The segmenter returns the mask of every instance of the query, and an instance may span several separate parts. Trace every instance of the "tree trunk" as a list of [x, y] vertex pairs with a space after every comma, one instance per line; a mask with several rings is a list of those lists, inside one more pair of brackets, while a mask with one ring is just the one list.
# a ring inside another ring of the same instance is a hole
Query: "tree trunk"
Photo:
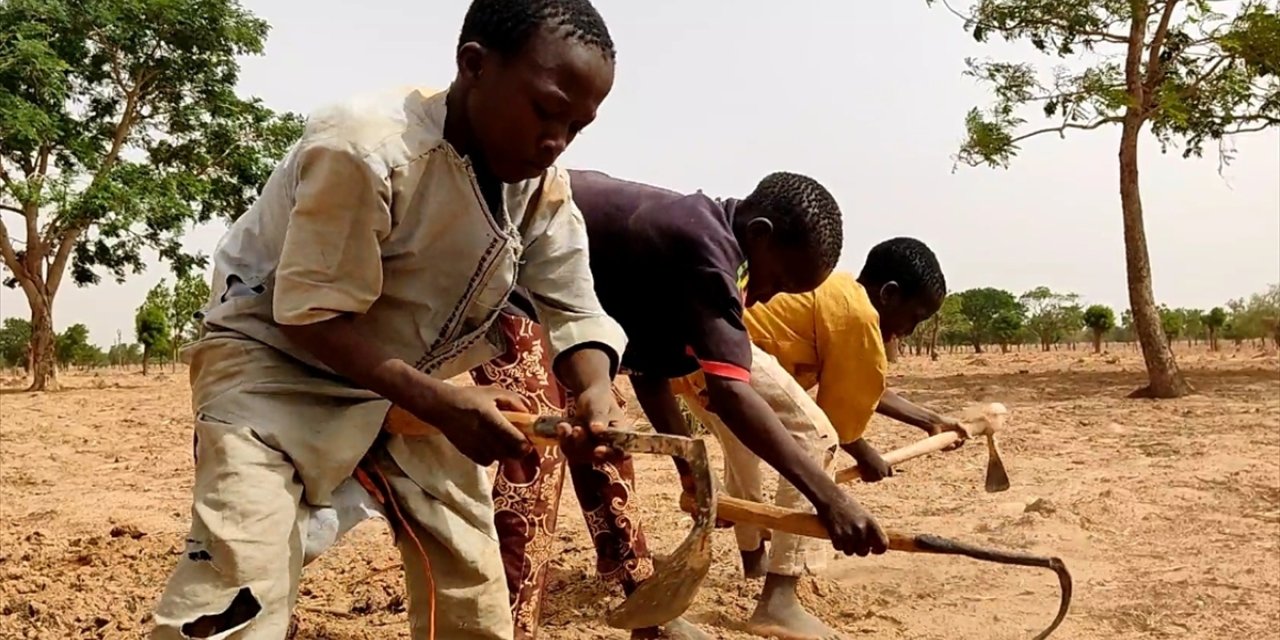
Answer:
[[32, 336], [29, 354], [32, 382], [27, 391], [53, 391], [59, 388], [56, 369], [56, 335], [53, 328], [52, 313], [52, 300], [46, 296], [38, 296], [34, 299], [28, 296], [31, 313]]
[[893, 363], [898, 360], [899, 350], [899, 342], [897, 338], [892, 338], [885, 346], [886, 358], [889, 363]]
[[151, 352], [149, 347], [144, 346], [142, 358], [142, 373], [144, 376], [148, 374], [148, 366], [150, 358]]
[[1129, 298], [1135, 328], [1141, 345], [1148, 376], [1148, 386], [1134, 391], [1130, 397], [1175, 398], [1189, 394], [1191, 389], [1180, 372], [1161, 323], [1154, 298], [1150, 262], [1145, 233], [1138, 170], [1138, 140], [1143, 121], [1140, 113], [1131, 106], [1125, 116], [1119, 153], [1119, 172]]
[[1209, 348], [1211, 352], [1217, 352], [1218, 348], [1216, 330], [1209, 328], [1208, 331], [1208, 336]]
[[1102, 351], [1102, 339], [1103, 335], [1101, 331], [1094, 331], [1094, 342], [1095, 354], [1100, 354]]

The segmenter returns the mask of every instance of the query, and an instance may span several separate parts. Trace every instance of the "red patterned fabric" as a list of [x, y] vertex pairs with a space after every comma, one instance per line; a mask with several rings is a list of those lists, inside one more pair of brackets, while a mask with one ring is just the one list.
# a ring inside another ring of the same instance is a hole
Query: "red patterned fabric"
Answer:
[[[564, 481], [565, 460], [558, 447], [538, 448], [524, 459], [501, 462], [494, 485], [495, 518], [509, 589], [517, 640], [536, 639], [547, 568], [556, 550], [554, 541], [559, 503]], [[629, 459], [624, 464], [569, 464], [569, 472], [597, 552], [597, 569], [602, 578], [631, 586], [653, 575], [653, 567], [640, 526], [629, 516], [629, 505], [634, 489], [634, 472]], [[554, 379], [539, 325], [529, 319], [504, 313], [498, 320], [508, 347], [501, 356], [473, 370], [470, 375], [477, 384], [498, 386], [518, 393], [540, 414], [559, 414], [567, 404], [572, 412], [572, 398], [565, 402], [565, 394]]]

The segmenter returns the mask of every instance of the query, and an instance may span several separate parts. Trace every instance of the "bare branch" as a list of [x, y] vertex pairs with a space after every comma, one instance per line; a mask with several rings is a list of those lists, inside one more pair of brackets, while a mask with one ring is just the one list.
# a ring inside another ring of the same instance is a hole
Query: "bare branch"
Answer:
[[0, 161], [0, 181], [7, 187], [11, 190], [14, 188], [14, 184], [8, 172], [4, 167], [3, 163]]
[[1045, 102], [1051, 100], [1058, 100], [1067, 101], [1082, 97], [1095, 95], [1100, 89], [1123, 89], [1126, 87], [1122, 84], [1093, 87], [1087, 89], [1075, 91], [1062, 91], [1033, 96], [1027, 97], [1024, 102]]
[[1254, 115], [1237, 119], [1239, 123], [1235, 128], [1223, 131], [1223, 136], [1229, 136], [1248, 133], [1256, 133], [1280, 125], [1280, 118], [1276, 118], [1262, 115]]
[[1269, 122], [1251, 126], [1242, 126], [1233, 130], [1228, 131], [1223, 135], [1234, 135], [1260, 132], [1274, 127], [1280, 124], [1280, 121], [1273, 121]]
[[1142, 61], [1141, 56], [1145, 40], [1148, 13], [1145, 4], [1136, 0], [1130, 0], [1134, 13], [1131, 20], [1125, 66], [1126, 89], [1133, 100], [1133, 104], [1129, 109], [1140, 108], [1145, 102], [1145, 94], [1141, 74]]
[[1234, 60], [1234, 58], [1229, 56], [1225, 56], [1219, 58], [1212, 63], [1209, 68], [1189, 83], [1182, 93], [1184, 99], [1195, 95], [1203, 83], [1212, 76], [1220, 69], [1222, 65]]
[[47, 276], [47, 289], [51, 297], [55, 295], [65, 272], [68, 260], [81, 232], [78, 228], [73, 227], [64, 231], [60, 236], [57, 252], [48, 269]]
[[1024, 28], [1034, 24], [1041, 24], [1068, 32], [1107, 42], [1119, 44], [1128, 43], [1128, 37], [1103, 31], [1079, 30], [1057, 21], [1044, 20], [1017, 22], [998, 29], [995, 25], [982, 22], [954, 8], [948, 0], [940, 0], [944, 7], [954, 15], [964, 20], [967, 24], [983, 26], [994, 31], [1001, 31]]
[[1173, 13], [1179, 0], [1168, 0], [1165, 4], [1160, 20], [1150, 46], [1147, 65], [1147, 76], [1145, 82], [1146, 91], [1150, 96], [1165, 74], [1165, 65], [1161, 63], [1161, 56], [1168, 33]]
[[39, 199], [43, 194], [44, 182], [52, 149], [47, 146], [39, 150], [35, 175], [29, 177], [29, 181], [34, 183], [35, 194], [32, 201], [25, 203], [23, 214], [26, 219], [26, 240], [28, 244], [28, 249], [26, 255], [28, 273], [34, 278], [40, 278], [40, 268], [44, 249], [39, 233], [39, 209], [38, 205]]
[[91, 32], [90, 40], [100, 48], [108, 53], [110, 65], [110, 75], [119, 90], [127, 93], [129, 89], [125, 81], [123, 71], [121, 67], [118, 50], [114, 47], [108, 46], [104, 43], [106, 38], [100, 38], [102, 32], [98, 29], [93, 29]]
[[0, 219], [0, 254], [6, 267], [11, 271], [29, 297], [33, 298], [37, 297], [38, 289], [30, 274], [22, 263], [13, 247], [7, 227]]
[[22, 209], [8, 205], [0, 204], [0, 210], [7, 211], [21, 215], [25, 217], [25, 213]]
[[132, 92], [126, 96], [126, 103], [124, 112], [113, 133], [113, 137], [111, 146], [104, 158], [99, 170], [95, 176], [93, 182], [97, 182], [112, 169], [117, 159], [132, 126], [135, 108], [135, 96]]
[[1048, 133], [1057, 133], [1061, 136], [1065, 136], [1065, 132], [1069, 130], [1091, 130], [1096, 129], [1108, 124], [1120, 123], [1123, 119], [1119, 117], [1106, 117], [1087, 124], [1081, 124], [1065, 122], [1058, 126], [1045, 128], [1036, 130], [1014, 137], [1010, 141], [1011, 144], [1015, 144], [1020, 141]]

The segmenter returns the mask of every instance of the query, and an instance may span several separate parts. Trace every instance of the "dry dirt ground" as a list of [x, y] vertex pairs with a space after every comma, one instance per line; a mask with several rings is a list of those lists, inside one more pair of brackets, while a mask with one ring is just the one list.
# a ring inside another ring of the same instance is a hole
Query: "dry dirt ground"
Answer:
[[[1220, 354], [1184, 350], [1180, 360], [1199, 394], [1172, 402], [1135, 401], [1123, 397], [1142, 379], [1139, 355], [1125, 346], [1101, 357], [1082, 351], [944, 356], [938, 363], [910, 356], [894, 366], [892, 384], [912, 398], [950, 412], [974, 402], [1003, 401], [1012, 412], [1004, 448], [1014, 488], [990, 495], [980, 488], [986, 447], [976, 446], [907, 463], [896, 477], [878, 485], [849, 488], [889, 528], [1061, 556], [1075, 574], [1076, 595], [1071, 614], [1056, 638], [1265, 638], [1280, 630], [1280, 366], [1274, 353], [1228, 347]], [[184, 542], [191, 470], [188, 394], [183, 371], [148, 376], [130, 372], [66, 376], [67, 391], [40, 396], [17, 392], [21, 381], [7, 380], [0, 422], [0, 639], [143, 638], [152, 604]], [[1051, 573], [964, 560], [889, 553], [872, 559], [841, 558], [803, 587], [807, 604], [851, 637], [1023, 639], [1050, 622], [1058, 594]], [[380, 522], [361, 526], [306, 572], [298, 612], [298, 637], [337, 640], [408, 638], [397, 556]], [[574, 640], [627, 637], [600, 622], [613, 598], [593, 577], [593, 557], [571, 491], [565, 491], [558, 557], [550, 581], [543, 637]], [[716, 566], [689, 616], [718, 638], [747, 638], [736, 626], [748, 613], [760, 583], [740, 581], [731, 532], [715, 534]], [[689, 524], [674, 506], [678, 488], [668, 461], [641, 459], [639, 489], [646, 528], [655, 549], [671, 548]], [[907, 443], [917, 432], [877, 417], [869, 438], [885, 449]]]

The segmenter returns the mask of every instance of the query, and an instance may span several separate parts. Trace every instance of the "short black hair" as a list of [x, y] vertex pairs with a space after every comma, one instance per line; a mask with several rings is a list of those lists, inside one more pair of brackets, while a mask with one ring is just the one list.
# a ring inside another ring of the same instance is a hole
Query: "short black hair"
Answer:
[[459, 49], [468, 42], [476, 42], [503, 55], [514, 55], [522, 49], [539, 27], [546, 26], [561, 31], [566, 37], [598, 49], [611, 61], [617, 59], [614, 45], [604, 20], [589, 0], [473, 0], [465, 16], [458, 44]]
[[921, 294], [927, 294], [931, 300], [940, 301], [945, 298], [947, 291], [945, 279], [939, 263], [933, 251], [922, 241], [907, 237], [898, 237], [877, 244], [870, 251], [858, 281], [866, 285], [881, 285], [893, 281], [897, 283], [906, 297], [915, 297]]
[[783, 242], [812, 251], [824, 270], [833, 270], [841, 254], [843, 242], [842, 216], [838, 204], [828, 190], [815, 180], [803, 175], [785, 172], [774, 172], [765, 177], [750, 195], [741, 202], [748, 214], [767, 218], [773, 223], [775, 232]]

